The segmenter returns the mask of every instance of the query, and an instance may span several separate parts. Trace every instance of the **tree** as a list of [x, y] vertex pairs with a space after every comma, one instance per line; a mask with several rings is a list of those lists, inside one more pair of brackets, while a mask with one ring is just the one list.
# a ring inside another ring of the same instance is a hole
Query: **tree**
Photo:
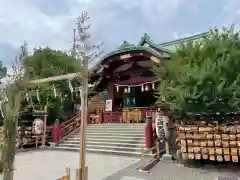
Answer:
[[93, 44], [91, 40], [90, 30], [91, 26], [89, 23], [89, 20], [90, 18], [87, 12], [88, 11], [83, 11], [81, 15], [76, 20], [77, 30], [77, 34], [75, 34], [75, 29], [74, 32], [74, 40], [75, 42], [74, 43], [73, 50], [72, 54], [76, 56], [76, 58], [82, 60], [83, 62], [83, 57], [85, 57], [89, 60], [88, 61], [89, 64], [96, 60], [103, 52], [102, 48], [103, 42], [99, 44]]
[[235, 31], [233, 27], [229, 28], [230, 29], [224, 28], [222, 30], [214, 29], [209, 31], [209, 35], [203, 37], [202, 41], [196, 42], [189, 42], [180, 46], [175, 54], [173, 54], [171, 60], [165, 62], [160, 66], [155, 69], [156, 75], [160, 77], [162, 81], [158, 89], [158, 95], [166, 101], [170, 105], [171, 113], [181, 117], [191, 117], [197, 114], [214, 114], [218, 112], [222, 113], [233, 112], [238, 113], [240, 108], [240, 77], [239, 73], [240, 69], [240, 39], [239, 32]]
[[[34, 52], [31, 56], [27, 56], [24, 60], [23, 64], [25, 71], [24, 76], [28, 78], [35, 79], [45, 78], [55, 76], [71, 73], [79, 71], [79, 64], [77, 60], [71, 56], [68, 55], [64, 52], [55, 50], [48, 48], [39, 48], [34, 50]], [[42, 109], [47, 103], [50, 108], [50, 113], [48, 119], [49, 124], [57, 118], [62, 119], [68, 118], [63, 116], [63, 111], [66, 112], [66, 111], [70, 112], [64, 115], [67, 116], [72, 113], [72, 106], [71, 93], [69, 87], [69, 82], [63, 81], [59, 81], [51, 84], [43, 84], [39, 85], [37, 89], [31, 89], [33, 90], [30, 95], [33, 100], [33, 105], [35, 109]], [[64, 109], [59, 106], [60, 98], [62, 98], [65, 105]], [[36, 91], [39, 91], [40, 102], [36, 101]], [[54, 98], [54, 88], [56, 89], [58, 96]]]

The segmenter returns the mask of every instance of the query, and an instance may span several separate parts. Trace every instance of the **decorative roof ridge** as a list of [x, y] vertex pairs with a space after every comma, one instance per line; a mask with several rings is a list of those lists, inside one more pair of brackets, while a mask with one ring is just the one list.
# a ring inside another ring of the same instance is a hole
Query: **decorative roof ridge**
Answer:
[[205, 32], [203, 33], [198, 34], [190, 36], [189, 36], [175, 40], [169, 41], [162, 43], [161, 43], [157, 45], [161, 46], [165, 47], [163, 46], [168, 46], [173, 44], [180, 43], [192, 40], [198, 39], [204, 36], [210, 35], [209, 34], [209, 32]]
[[151, 41], [150, 38], [150, 36], [146, 33], [145, 32], [139, 43], [138, 42], [138, 46], [141, 46], [144, 41]]
[[142, 46], [143, 42], [145, 41], [152, 45], [154, 47], [160, 50], [166, 51], [166, 52], [170, 53], [170, 51], [169, 50], [158, 45], [158, 44], [151, 40], [150, 36], [146, 33], [144, 33], [144, 36], [143, 36], [138, 44], [138, 46]]
[[128, 41], [124, 40], [122, 44], [119, 46], [117, 50], [119, 50], [127, 48], [135, 47], [135, 45], [134, 44], [130, 44]]

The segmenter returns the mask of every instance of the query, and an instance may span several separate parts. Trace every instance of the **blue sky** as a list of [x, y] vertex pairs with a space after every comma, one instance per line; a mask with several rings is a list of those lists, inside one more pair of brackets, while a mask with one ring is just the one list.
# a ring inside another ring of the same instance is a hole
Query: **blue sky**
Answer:
[[235, 23], [237, 28], [240, 27], [240, 0], [220, 0], [216, 1], [202, 0], [0, 0], [0, 59], [6, 65], [10, 65], [18, 51], [19, 46], [26, 40], [30, 49], [41, 46], [51, 46], [49, 47], [65, 50], [69, 50], [71, 46], [72, 36], [72, 30], [75, 26], [75, 18], [80, 15], [82, 10], [86, 9], [91, 17], [92, 31], [92, 41], [97, 43], [103, 41], [105, 53], [115, 49], [121, 44], [124, 39], [132, 43], [138, 43], [145, 32], [149, 34], [156, 43], [172, 40], [190, 35], [207, 31], [210, 28], [215, 26], [219, 27], [223, 26], [227, 26]]

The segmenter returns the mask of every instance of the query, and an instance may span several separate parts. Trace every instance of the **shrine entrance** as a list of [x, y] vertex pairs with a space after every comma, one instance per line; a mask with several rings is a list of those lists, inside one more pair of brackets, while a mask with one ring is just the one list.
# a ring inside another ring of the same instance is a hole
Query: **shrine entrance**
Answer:
[[129, 88], [125, 89], [120, 90], [122, 91], [116, 92], [116, 94], [115, 106], [119, 108], [138, 108], [149, 107], [153, 105], [156, 101], [157, 100], [155, 96], [154, 95], [154, 90], [152, 89], [146, 88], [146, 90], [142, 91], [141, 84], [140, 86], [134, 87], [129, 87], [131, 88], [130, 92], [128, 92]]

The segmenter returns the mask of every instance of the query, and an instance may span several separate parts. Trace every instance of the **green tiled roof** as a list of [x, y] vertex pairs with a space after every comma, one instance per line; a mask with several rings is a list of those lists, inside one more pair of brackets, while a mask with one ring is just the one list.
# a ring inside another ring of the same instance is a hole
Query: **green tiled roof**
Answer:
[[[141, 39], [138, 45], [131, 44], [126, 41], [123, 42], [123, 43], [118, 49], [107, 54], [100, 60], [92, 70], [94, 73], [94, 70], [98, 69], [103, 61], [109, 57], [121, 54], [126, 53], [133, 51], [143, 51], [148, 52], [155, 56], [159, 58], [168, 58], [172, 52], [175, 52], [179, 44], [184, 43], [191, 41], [200, 41], [203, 37], [208, 35], [210, 33], [206, 32], [204, 33], [203, 33], [176, 40], [157, 44], [154, 42], [152, 40], [148, 34], [146, 32], [144, 35]], [[151, 47], [143, 45], [146, 41]], [[160, 53], [161, 50], [166, 52], [168, 53]]]
[[124, 43], [117, 49], [122, 50], [128, 48], [135, 47], [134, 44], [131, 44], [126, 41], [122, 42]]
[[142, 43], [147, 42], [148, 43], [153, 47], [159, 50], [163, 50], [164, 51], [169, 52], [168, 49], [164, 48], [161, 46], [157, 44], [153, 41], [152, 40], [148, 34], [146, 32], [143, 37], [141, 39], [138, 45], [139, 46], [143, 46], [144, 44]]
[[181, 43], [186, 43], [190, 41], [198, 42], [201, 41], [202, 38], [209, 35], [209, 32], [204, 32], [206, 33], [203, 33], [191, 36], [184, 38], [183, 38], [176, 40], [171, 41], [162, 43], [158, 45], [169, 50], [172, 52], [175, 52], [178, 45], [183, 44]]

